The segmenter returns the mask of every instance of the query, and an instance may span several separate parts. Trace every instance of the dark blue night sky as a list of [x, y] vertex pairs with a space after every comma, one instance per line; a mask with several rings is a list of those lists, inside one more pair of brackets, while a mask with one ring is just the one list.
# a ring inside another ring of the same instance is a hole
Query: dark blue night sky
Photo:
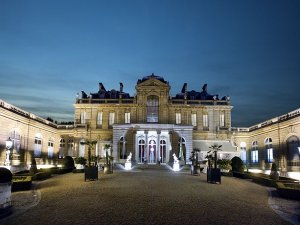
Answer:
[[74, 0], [0, 0], [0, 98], [23, 109], [44, 117], [51, 117], [57, 120], [73, 120], [73, 105], [77, 92], [83, 90], [88, 93], [97, 91], [99, 82], [104, 83], [106, 89], [118, 89], [120, 81], [124, 83], [124, 90], [134, 96], [137, 80], [152, 73], [163, 77], [170, 83], [172, 96], [181, 91], [183, 83], [188, 83], [188, 89], [200, 91], [203, 85], [207, 82], [209, 94], [230, 95], [232, 106], [232, 126], [250, 126], [299, 108], [300, 98], [299, 90], [300, 76], [300, 0], [251, 0], [247, 1], [215, 0], [210, 1], [192, 0], [187, 1], [137, 0], [78, 1]]

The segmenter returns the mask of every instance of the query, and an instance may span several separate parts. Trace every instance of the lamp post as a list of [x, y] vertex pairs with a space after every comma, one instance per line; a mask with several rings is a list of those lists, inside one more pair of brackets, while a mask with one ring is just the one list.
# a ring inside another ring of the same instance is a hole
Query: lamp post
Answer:
[[4, 166], [9, 166], [10, 164], [10, 151], [13, 145], [13, 143], [11, 139], [10, 140], [10, 136], [6, 142], [6, 159], [4, 164], [6, 165]]

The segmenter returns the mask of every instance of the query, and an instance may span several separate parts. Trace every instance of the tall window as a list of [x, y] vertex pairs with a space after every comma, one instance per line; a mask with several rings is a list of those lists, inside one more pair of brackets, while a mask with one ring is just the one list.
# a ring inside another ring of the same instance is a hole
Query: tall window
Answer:
[[109, 124], [110, 126], [114, 124], [115, 120], [115, 113], [114, 112], [110, 112], [109, 115]]
[[103, 121], [102, 120], [103, 116], [103, 112], [98, 112], [97, 117], [97, 125], [100, 126], [101, 126]]
[[158, 96], [155, 96], [151, 95], [153, 96], [148, 96], [147, 101], [147, 122], [150, 123], [158, 123], [159, 111], [159, 100]]
[[130, 123], [130, 114], [131, 113], [127, 112], [125, 114], [125, 123], [128, 124]]
[[85, 157], [85, 145], [84, 144], [80, 144], [86, 141], [83, 139], [82, 138], [79, 142], [79, 157]]
[[60, 139], [59, 155], [59, 158], [63, 158], [64, 156], [65, 143], [65, 139], [61, 138], [63, 139]]
[[220, 127], [224, 127], [225, 125], [225, 113], [224, 112], [220, 112]]
[[73, 156], [73, 149], [74, 143], [73, 145], [73, 140], [68, 140], [68, 156]]
[[256, 141], [255, 140], [252, 144], [251, 159], [253, 164], [254, 163], [258, 163], [258, 142]]
[[161, 163], [165, 163], [166, 161], [166, 145], [167, 147], [166, 142], [166, 140], [160, 140], [160, 159], [159, 159]]
[[179, 137], [178, 144], [179, 149], [178, 158], [181, 160], [185, 160], [186, 154], [186, 144], [185, 139], [181, 137], [180, 139]]
[[196, 113], [192, 113], [194, 114], [191, 114], [191, 121], [193, 126], [197, 126], [197, 117]]
[[13, 148], [16, 152], [18, 155], [20, 152], [20, 147], [21, 137], [19, 133], [15, 130], [13, 131], [12, 132], [10, 137], [13, 143]]
[[203, 126], [204, 128], [208, 128], [208, 116], [209, 115], [205, 114], [203, 116]]
[[272, 143], [272, 139], [270, 138], [266, 138], [265, 141], [266, 157], [267, 155], [266, 160], [266, 162], [271, 163], [273, 162], [273, 152]]
[[176, 118], [176, 124], [181, 124], [181, 113], [177, 113], [175, 114]]
[[126, 146], [126, 142], [124, 137], [121, 137], [119, 143], [120, 155], [120, 159], [126, 159], [127, 157]]
[[138, 142], [139, 154], [139, 162], [142, 163], [146, 160], [145, 155], [145, 141], [144, 139], [140, 139]]
[[246, 163], [247, 161], [246, 145], [246, 143], [245, 142], [241, 142], [240, 145], [240, 155], [243, 162]]
[[48, 158], [53, 158], [54, 147], [54, 143], [53, 138], [50, 138], [48, 142]]
[[42, 135], [38, 133], [37, 135], [36, 133], [34, 144], [34, 157], [41, 157], [42, 147]]
[[86, 112], [81, 112], [80, 117], [80, 123], [82, 124], [86, 124]]
[[299, 149], [300, 147], [299, 143], [299, 139], [296, 135], [289, 137], [286, 143], [287, 143], [288, 154], [287, 156], [288, 162], [288, 166], [297, 166], [297, 163], [299, 166], [300, 153], [299, 155], [300, 151]]

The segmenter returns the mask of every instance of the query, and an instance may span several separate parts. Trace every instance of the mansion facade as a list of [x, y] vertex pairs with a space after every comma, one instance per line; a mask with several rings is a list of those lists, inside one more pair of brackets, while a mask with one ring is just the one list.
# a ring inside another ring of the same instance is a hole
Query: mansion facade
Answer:
[[[104, 146], [109, 143], [112, 147], [110, 153], [113, 157], [115, 163], [125, 163], [127, 156], [132, 152], [132, 162], [146, 164], [168, 163], [173, 162], [173, 153], [179, 158], [181, 164], [190, 164], [193, 149], [199, 150], [199, 160], [203, 162], [211, 146], [215, 144], [222, 145], [219, 158], [231, 158], [239, 155], [244, 161], [248, 168], [264, 172], [268, 170], [271, 162], [278, 162], [282, 175], [289, 176], [300, 175], [299, 155], [300, 121], [299, 110], [265, 123], [248, 128], [231, 128], [231, 112], [232, 108], [229, 96], [220, 97], [216, 94], [210, 94], [205, 83], [199, 91], [193, 90], [189, 91], [186, 82], [178, 94], [171, 96], [169, 83], [160, 77], [153, 74], [137, 80], [135, 96], [133, 96], [123, 91], [123, 84], [120, 83], [118, 90], [106, 90], [103, 84], [99, 82], [99, 90], [95, 93], [86, 94], [83, 90], [77, 97], [74, 106], [74, 123], [70, 125], [60, 125], [41, 118], [3, 101], [0, 102], [0, 166], [6, 165], [15, 170], [30, 166], [32, 158], [35, 158], [39, 166], [56, 166], [61, 158], [68, 156], [77, 157], [82, 156], [87, 158], [87, 146], [79, 144], [87, 140], [95, 140], [97, 143], [91, 154], [103, 158], [106, 153]], [[8, 157], [5, 142], [9, 138], [14, 142]]]

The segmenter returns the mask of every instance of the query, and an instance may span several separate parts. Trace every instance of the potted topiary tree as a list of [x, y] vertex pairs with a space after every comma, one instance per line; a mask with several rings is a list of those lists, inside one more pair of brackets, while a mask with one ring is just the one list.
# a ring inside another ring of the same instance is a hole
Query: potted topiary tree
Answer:
[[217, 168], [217, 152], [221, 150], [222, 145], [219, 145], [215, 144], [209, 147], [209, 148], [213, 149], [212, 150], [208, 152], [207, 158], [208, 160], [207, 178], [207, 182], [214, 183], [221, 183], [221, 173], [220, 168]]
[[198, 149], [193, 149], [192, 153], [191, 151], [192, 154], [190, 158], [191, 162], [192, 160], [191, 171], [191, 175], [200, 175], [200, 164], [198, 160], [198, 152], [200, 152], [200, 150]]
[[85, 167], [84, 171], [85, 175], [84, 179], [87, 180], [97, 180], [98, 178], [98, 166], [94, 164], [93, 166], [92, 164], [92, 160], [91, 151], [95, 145], [96, 145], [97, 141], [89, 140], [86, 141], [80, 143], [80, 144], [89, 146], [88, 147], [88, 165], [86, 166]]

